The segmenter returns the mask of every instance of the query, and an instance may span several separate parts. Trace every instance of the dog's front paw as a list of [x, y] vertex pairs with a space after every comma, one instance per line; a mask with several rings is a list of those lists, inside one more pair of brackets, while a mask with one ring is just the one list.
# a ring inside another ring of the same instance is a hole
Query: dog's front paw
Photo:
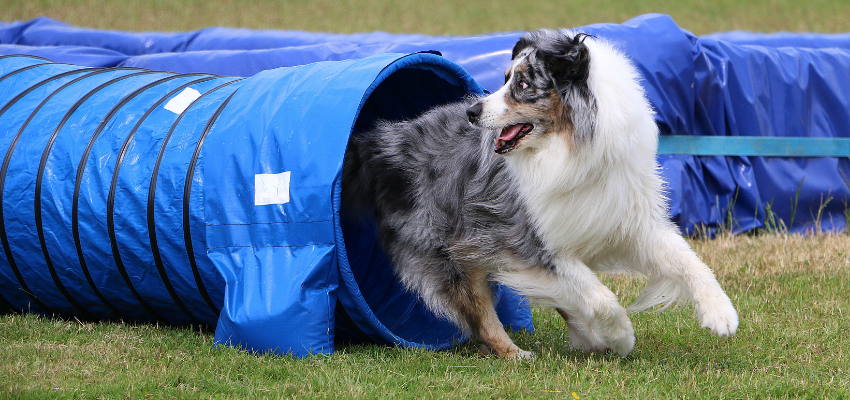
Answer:
[[587, 321], [577, 318], [571, 318], [567, 320], [568, 329], [572, 348], [578, 350], [598, 353], [615, 352], [625, 358], [634, 348], [635, 340], [633, 327], [627, 313], [618, 303], [612, 309], [598, 313]]
[[610, 349], [606, 342], [595, 333], [588, 325], [580, 323], [575, 319], [568, 322], [568, 330], [570, 341], [570, 347], [575, 350], [580, 351], [602, 353], [609, 351]]
[[604, 354], [613, 350], [603, 339], [597, 337], [590, 340], [587, 338], [575, 337], [570, 340], [570, 347], [574, 350], [585, 352], [603, 354]]
[[615, 337], [608, 339], [608, 343], [611, 350], [618, 354], [623, 358], [627, 357], [631, 352], [634, 349], [635, 341], [633, 330], [629, 329], [628, 332], [623, 332], [619, 335]]
[[699, 312], [701, 321], [701, 327], [710, 329], [712, 333], [721, 336], [731, 336], [736, 333], [739, 323], [738, 315], [734, 307], [728, 297], [724, 296], [706, 307], [700, 307]]
[[620, 337], [614, 338], [610, 338], [606, 341], [595, 335], [591, 337], [571, 336], [571, 342], [570, 347], [576, 350], [581, 351], [603, 354], [612, 351], [624, 358], [633, 350], [635, 342], [635, 338], [633, 334], [625, 334]]
[[599, 321], [596, 330], [601, 338], [605, 341], [610, 349], [624, 358], [633, 350], [635, 342], [634, 331], [630, 320], [625, 313], [624, 309], [621, 313], [617, 313], [607, 320]]

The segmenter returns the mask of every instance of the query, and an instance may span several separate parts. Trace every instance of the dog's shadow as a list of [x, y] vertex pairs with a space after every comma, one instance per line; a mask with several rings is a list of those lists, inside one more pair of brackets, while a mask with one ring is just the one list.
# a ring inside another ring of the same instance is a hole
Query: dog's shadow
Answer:
[[[532, 352], [537, 360], [561, 360], [576, 364], [615, 362], [626, 368], [644, 368], [648, 366], [656, 366], [662, 368], [699, 369], [709, 365], [717, 369], [735, 369], [737, 364], [743, 369], [748, 368], [745, 355], [740, 354], [735, 343], [745, 339], [740, 336], [721, 338], [711, 334], [708, 330], [699, 327], [698, 323], [688, 315], [691, 311], [685, 308], [677, 310], [669, 310], [663, 313], [641, 313], [632, 315], [636, 336], [635, 349], [626, 357], [621, 357], [617, 354], [609, 351], [604, 353], [583, 351], [572, 348], [566, 324], [554, 314], [535, 315], [536, 328], [534, 334], [525, 331], [509, 333], [519, 347]], [[464, 345], [468, 354], [476, 351], [481, 342], [473, 341]]]

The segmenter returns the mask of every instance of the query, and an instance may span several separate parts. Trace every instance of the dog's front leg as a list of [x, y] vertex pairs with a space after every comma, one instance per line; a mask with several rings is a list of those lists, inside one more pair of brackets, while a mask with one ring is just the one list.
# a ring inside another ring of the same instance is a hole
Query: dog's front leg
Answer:
[[499, 274], [496, 280], [513, 288], [537, 304], [556, 308], [567, 322], [572, 347], [581, 350], [599, 352], [611, 350], [624, 357], [630, 353], [634, 346], [634, 330], [625, 310], [619, 303], [615, 294], [602, 283], [591, 269], [579, 261], [556, 260], [553, 265], [528, 268]]
[[721, 287], [714, 274], [698, 257], [692, 250], [683, 237], [671, 229], [665, 229], [660, 232], [652, 243], [647, 247], [648, 253], [643, 258], [647, 260], [650, 268], [647, 272], [651, 277], [651, 283], [642, 293], [631, 308], [635, 310], [645, 309], [657, 305], [668, 305], [682, 298], [693, 302], [702, 327], [710, 329], [712, 333], [721, 336], [730, 336], [735, 334], [739, 323], [738, 315], [731, 301]]
[[610, 349], [602, 338], [601, 338], [592, 330], [587, 322], [577, 316], [570, 316], [564, 309], [556, 308], [556, 310], [565, 322], [568, 330], [570, 341], [570, 347], [577, 350], [602, 352]]

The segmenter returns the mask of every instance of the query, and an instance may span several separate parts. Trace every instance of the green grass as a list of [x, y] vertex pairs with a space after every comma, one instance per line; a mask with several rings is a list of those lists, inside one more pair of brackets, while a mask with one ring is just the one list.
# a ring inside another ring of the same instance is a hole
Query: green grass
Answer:
[[[810, 237], [766, 235], [758, 237], [741, 236], [692, 241], [696, 251], [712, 266], [739, 311], [742, 322], [737, 337], [717, 338], [698, 326], [689, 306], [662, 313], [641, 313], [632, 315], [637, 337], [636, 349], [626, 360], [610, 355], [589, 355], [569, 350], [566, 330], [557, 314], [549, 310], [534, 310], [537, 332], [512, 335], [520, 346], [536, 352], [536, 360], [517, 363], [479, 355], [475, 342], [442, 353], [376, 346], [341, 346], [334, 355], [300, 359], [271, 355], [253, 355], [230, 348], [212, 348], [212, 334], [159, 326], [89, 323], [23, 315], [0, 316], [0, 397], [17, 398], [75, 397], [82, 398], [304, 398], [571, 398], [574, 391], [579, 398], [850, 398], [850, 235], [829, 235]], [[644, 284], [643, 280], [619, 276], [604, 279], [627, 304]]]
[[433, 0], [425, 1], [378, 0], [137, 0], [133, 1], [103, 0], [5, 0], [0, 8], [0, 20], [25, 20], [44, 15], [76, 25], [108, 29], [143, 31], [148, 30], [182, 31], [214, 26], [229, 26], [262, 29], [291, 29], [336, 32], [361, 32], [380, 31], [462, 35], [534, 29], [544, 27], [556, 28], [580, 26], [600, 22], [620, 23], [635, 16], [647, 13], [663, 13], [671, 15], [681, 27], [698, 34], [729, 30], [842, 32], [850, 30], [850, 3], [845, 0], [763, 0], [749, 1], [727, 0], [697, 1], [665, 0], [538, 0], [527, 2], [510, 0], [468, 1]]

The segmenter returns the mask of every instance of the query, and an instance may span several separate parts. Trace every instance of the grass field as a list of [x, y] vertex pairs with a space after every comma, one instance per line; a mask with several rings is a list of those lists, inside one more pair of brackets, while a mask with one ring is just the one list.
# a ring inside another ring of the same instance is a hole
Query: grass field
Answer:
[[731, 30], [844, 32], [850, 30], [850, 2], [843, 0], [759, 0], [749, 1], [727, 0], [697, 1], [665, 0], [539, 0], [524, 2], [511, 0], [469, 1], [432, 0], [426, 1], [380, 0], [152, 0], [4, 0], [0, 9], [0, 20], [24, 20], [44, 15], [76, 25], [107, 29], [144, 31], [149, 30], [183, 31], [218, 25], [262, 29], [295, 29], [312, 31], [349, 32], [385, 31], [460, 35], [545, 28], [574, 27], [600, 22], [619, 23], [638, 15], [648, 13], [663, 13], [671, 15], [680, 26], [697, 34]]
[[[536, 334], [514, 334], [517, 344], [538, 354], [533, 362], [514, 362], [479, 356], [474, 343], [441, 353], [374, 346], [342, 346], [335, 355], [301, 359], [268, 355], [252, 355], [229, 348], [211, 348], [212, 334], [149, 325], [95, 324], [18, 315], [0, 316], [0, 397], [41, 399], [50, 397], [109, 398], [378, 398], [826, 398], [850, 398], [850, 235], [830, 235], [811, 237], [768, 235], [757, 237], [742, 236], [692, 241], [697, 252], [713, 267], [742, 317], [737, 337], [721, 339], [698, 327], [690, 308], [632, 315], [637, 337], [636, 349], [626, 360], [613, 356], [586, 355], [568, 350], [566, 331], [558, 315], [548, 310], [535, 310]], [[635, 297], [643, 281], [616, 276], [605, 280], [626, 304]]]
[[[567, 349], [567, 333], [558, 315], [548, 310], [535, 310], [536, 334], [518, 333], [513, 335], [519, 345], [538, 354], [532, 362], [511, 362], [479, 356], [475, 343], [440, 353], [373, 346], [341, 346], [334, 355], [300, 359], [270, 355], [252, 355], [230, 348], [212, 348], [212, 334], [160, 326], [81, 322], [24, 315], [0, 315], [0, 398], [304, 398], [562, 398], [850, 398], [850, 235], [823, 235], [806, 238], [790, 235], [772, 234], [757, 236], [721, 236], [714, 240], [692, 240], [695, 250], [712, 266], [740, 313], [741, 324], [737, 337], [720, 339], [699, 328], [689, 307], [659, 313], [633, 314], [637, 338], [635, 350], [628, 358], [582, 354]], [[850, 31], [850, 2], [771, 0], [745, 2], [725, 0], [706, 2], [665, 0], [539, 1], [527, 3], [500, 0], [455, 2], [439, 0], [414, 2], [368, 0], [316, 1], [155, 0], [121, 1], [93, 0], [5, 0], [0, 7], [0, 21], [22, 20], [44, 15], [76, 25], [110, 29], [182, 31], [217, 26], [344, 32], [383, 31], [458, 35], [552, 27], [572, 27], [598, 22], [621, 22], [642, 13], [657, 12], [671, 14], [679, 25], [698, 34], [736, 29], [759, 31]], [[627, 305], [645, 282], [626, 277], [604, 278]]]

